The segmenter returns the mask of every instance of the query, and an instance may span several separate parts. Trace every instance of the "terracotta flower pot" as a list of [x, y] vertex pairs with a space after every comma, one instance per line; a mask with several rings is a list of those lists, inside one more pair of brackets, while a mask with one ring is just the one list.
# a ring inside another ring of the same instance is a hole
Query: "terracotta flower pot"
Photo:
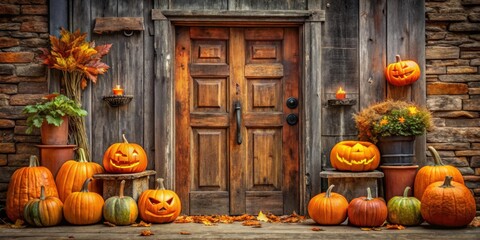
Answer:
[[402, 196], [406, 187], [409, 186], [411, 187], [412, 191], [410, 191], [410, 197], [413, 192], [414, 182], [418, 167], [418, 165], [408, 166], [388, 166], [382, 165], [380, 167], [384, 174], [384, 185], [385, 199], [387, 203], [392, 197], [397, 196]]
[[52, 124], [48, 124], [45, 120], [40, 128], [41, 132], [41, 141], [43, 145], [66, 145], [68, 141], [68, 117], [64, 115], [62, 124], [58, 127]]
[[74, 159], [74, 150], [77, 145], [36, 145], [40, 150], [40, 164], [43, 166], [48, 168], [52, 173], [55, 178], [59, 169], [66, 161]]

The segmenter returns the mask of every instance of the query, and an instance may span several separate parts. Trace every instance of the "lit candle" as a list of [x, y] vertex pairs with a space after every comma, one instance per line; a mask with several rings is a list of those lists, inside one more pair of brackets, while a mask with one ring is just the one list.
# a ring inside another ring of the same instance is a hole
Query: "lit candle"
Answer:
[[114, 87], [113, 90], [113, 94], [116, 95], [123, 95], [124, 90], [119, 86], [121, 85], [116, 85], [115, 89]]
[[342, 88], [341, 86], [336, 93], [336, 99], [345, 99], [346, 95], [346, 93]]

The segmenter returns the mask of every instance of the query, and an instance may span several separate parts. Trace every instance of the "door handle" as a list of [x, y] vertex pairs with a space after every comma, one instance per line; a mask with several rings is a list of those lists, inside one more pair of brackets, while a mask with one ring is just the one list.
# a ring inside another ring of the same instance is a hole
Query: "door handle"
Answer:
[[236, 140], [237, 144], [241, 144], [242, 143], [241, 126], [241, 103], [239, 102], [235, 102], [235, 106], [234, 106], [236, 118], [237, 130], [237, 136]]

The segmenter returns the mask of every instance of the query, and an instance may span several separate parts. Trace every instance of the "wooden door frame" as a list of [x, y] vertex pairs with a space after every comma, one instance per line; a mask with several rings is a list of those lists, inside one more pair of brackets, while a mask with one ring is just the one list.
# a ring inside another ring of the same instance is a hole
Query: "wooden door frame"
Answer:
[[299, 27], [300, 58], [299, 97], [300, 103], [299, 169], [300, 214], [306, 214], [306, 206], [311, 196], [311, 184], [314, 180], [316, 185], [321, 185], [319, 175], [321, 168], [321, 151], [320, 147], [321, 139], [321, 124], [317, 120], [321, 119], [321, 68], [316, 66], [321, 66], [321, 24], [324, 20], [325, 12], [321, 10], [311, 11], [307, 10], [303, 11], [185, 11], [152, 9], [152, 18], [154, 25], [154, 68], [155, 77], [154, 82], [154, 110], [155, 168], [157, 176], [167, 179], [165, 186], [169, 189], [174, 189], [175, 169], [175, 105], [174, 78], [175, 26], [184, 26], [266, 27], [270, 26]]

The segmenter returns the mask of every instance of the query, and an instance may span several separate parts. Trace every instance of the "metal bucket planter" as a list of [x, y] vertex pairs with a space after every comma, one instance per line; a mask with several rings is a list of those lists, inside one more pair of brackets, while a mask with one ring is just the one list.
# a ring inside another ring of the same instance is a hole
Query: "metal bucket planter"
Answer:
[[404, 166], [413, 165], [414, 159], [415, 140], [415, 136], [391, 136], [387, 137], [379, 137], [377, 144], [376, 144], [381, 154], [381, 165], [392, 166]]

